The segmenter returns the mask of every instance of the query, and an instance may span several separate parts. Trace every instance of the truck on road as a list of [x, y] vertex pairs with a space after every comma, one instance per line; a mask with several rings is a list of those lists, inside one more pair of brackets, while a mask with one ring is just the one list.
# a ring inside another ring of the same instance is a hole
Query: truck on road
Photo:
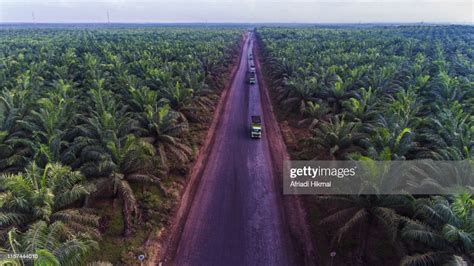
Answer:
[[255, 74], [256, 73], [252, 72], [254, 73], [250, 72], [248, 74], [248, 83], [250, 84], [254, 84], [256, 83]]
[[255, 115], [251, 116], [251, 124], [250, 128], [251, 138], [261, 138], [262, 130], [261, 121], [261, 117], [258, 115]]
[[249, 84], [255, 84], [256, 82], [255, 65], [253, 59], [249, 59], [248, 62], [248, 80]]

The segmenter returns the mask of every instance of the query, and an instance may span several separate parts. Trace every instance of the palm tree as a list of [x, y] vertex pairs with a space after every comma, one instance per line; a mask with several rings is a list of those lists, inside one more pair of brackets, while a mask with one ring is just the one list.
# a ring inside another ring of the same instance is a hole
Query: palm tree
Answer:
[[412, 159], [417, 148], [416, 137], [415, 133], [420, 126], [422, 119], [417, 116], [420, 109], [420, 104], [417, 100], [417, 96], [411, 88], [410, 90], [397, 92], [395, 97], [388, 97], [390, 102], [386, 108], [386, 112], [378, 114], [373, 123], [365, 123], [364, 128], [366, 132], [370, 132], [370, 138], [365, 147], [369, 156], [374, 159], [379, 160], [399, 160]]
[[102, 78], [103, 78], [103, 68], [100, 67], [100, 58], [97, 56], [89, 52], [88, 52], [83, 55], [82, 70], [81, 72], [83, 72], [85, 77], [84, 81], [91, 80], [91, 81], [98, 80]]
[[364, 133], [360, 132], [360, 124], [353, 122], [349, 122], [345, 120], [344, 116], [335, 116], [328, 122], [323, 122], [319, 124], [319, 126], [312, 131], [312, 137], [304, 141], [313, 152], [324, 155], [319, 157], [334, 159], [342, 159], [348, 157], [349, 154], [362, 151], [362, 144], [366, 137]]
[[143, 80], [144, 85], [148, 86], [150, 89], [158, 91], [162, 87], [168, 86], [173, 83], [173, 75], [166, 66], [161, 68], [156, 68], [152, 66], [148, 65], [148, 62], [142, 59], [135, 63], [139, 65], [136, 67], [140, 69], [138, 72], [143, 72], [144, 78], [143, 76], [144, 82]]
[[397, 123], [402, 128], [407, 128], [416, 129], [420, 123], [420, 119], [419, 115], [422, 105], [420, 98], [417, 92], [417, 87], [411, 87], [406, 90], [402, 90], [398, 92], [393, 96], [391, 95], [387, 97], [389, 102], [384, 116], [389, 117], [392, 121]]
[[191, 108], [192, 106], [191, 113], [186, 113], [187, 117], [196, 120], [196, 117], [193, 117], [194, 111], [195, 109], [200, 108], [207, 111], [213, 108], [214, 106], [213, 98], [215, 98], [215, 91], [212, 90], [208, 84], [206, 84], [204, 79], [201, 75], [197, 74], [186, 73], [183, 78], [187, 85], [193, 92], [193, 98]]
[[369, 253], [368, 246], [370, 239], [370, 231], [375, 229], [376, 226], [380, 226], [388, 240], [395, 246], [395, 243], [398, 238], [398, 228], [402, 224], [404, 219], [402, 215], [408, 215], [413, 211], [414, 205], [414, 198], [409, 195], [375, 195], [333, 196], [319, 196], [318, 200], [330, 206], [336, 206], [329, 215], [320, 221], [320, 225], [325, 226], [336, 226], [336, 231], [332, 240], [332, 246], [334, 247], [341, 244], [348, 239], [352, 237], [358, 239], [359, 243], [357, 247], [356, 258], [356, 262], [360, 265], [366, 265], [370, 264], [367, 257]]
[[381, 67], [379, 71], [373, 71], [369, 76], [367, 81], [369, 89], [370, 88], [375, 88], [374, 92], [377, 92], [381, 94], [385, 93], [389, 93], [391, 91], [389, 91], [391, 83], [396, 67], [392, 65], [386, 65], [383, 67]]
[[413, 265], [469, 265], [474, 263], [474, 201], [471, 195], [466, 193], [456, 194], [451, 201], [443, 197], [434, 197], [431, 199], [423, 199], [418, 201], [417, 206], [417, 212], [415, 216], [419, 221], [414, 220], [408, 223], [402, 231], [402, 237], [406, 242], [416, 244], [416, 248], [422, 245], [422, 249], [415, 249], [414, 253], [405, 257], [402, 261], [402, 265], [412, 266]]
[[289, 111], [297, 111], [301, 115], [302, 115], [306, 107], [307, 102], [316, 101], [315, 93], [317, 92], [318, 87], [318, 82], [316, 78], [312, 78], [304, 81], [289, 80], [277, 91], [278, 95], [278, 100], [285, 109]]
[[146, 140], [154, 145], [164, 167], [168, 168], [170, 159], [172, 158], [182, 162], [187, 162], [192, 154], [192, 150], [183, 142], [182, 135], [188, 131], [188, 125], [186, 121], [180, 120], [180, 116], [175, 112], [171, 110], [169, 106], [166, 105], [162, 107], [150, 106], [149, 105], [145, 113], [148, 125], [148, 131]]
[[[35, 254], [39, 256], [34, 261], [34, 265], [50, 265], [54, 266], [65, 265], [79, 265], [83, 264], [86, 258], [94, 251], [99, 249], [97, 242], [91, 239], [88, 235], [80, 234], [69, 229], [62, 221], [57, 221], [49, 224], [44, 221], [39, 221], [29, 226], [31, 227], [24, 233], [20, 233], [15, 229], [10, 230], [8, 234], [8, 240], [1, 245], [5, 248], [0, 253], [17, 254]], [[29, 265], [30, 260], [18, 259], [13, 261], [6, 265]]]
[[138, 88], [132, 87], [134, 86], [129, 86], [128, 91], [127, 99], [128, 99], [127, 103], [133, 112], [145, 112], [145, 107], [154, 105], [158, 102], [159, 98], [158, 92], [151, 89], [145, 86]]
[[23, 173], [3, 175], [0, 181], [0, 224], [1, 236], [4, 238], [6, 233], [14, 227], [24, 230], [31, 224], [40, 221], [44, 221], [49, 224], [60, 220], [70, 231], [84, 232], [98, 237], [99, 233], [96, 228], [98, 225], [98, 217], [90, 210], [73, 207], [86, 197], [92, 189], [87, 187], [83, 184], [84, 178], [80, 172], [73, 171], [68, 167], [57, 164], [47, 164], [44, 169], [39, 167], [33, 162], [26, 169]]
[[34, 141], [29, 141], [29, 147], [33, 154], [33, 158], [38, 165], [43, 166], [50, 162], [62, 162], [62, 153], [68, 145], [64, 138], [70, 126], [74, 110], [73, 108], [74, 98], [62, 98], [67, 95], [71, 89], [70, 85], [65, 85], [61, 79], [58, 86], [63, 91], [53, 91], [49, 93], [47, 98], [40, 98], [37, 102], [38, 110], [31, 110], [30, 114], [18, 122], [21, 127], [30, 137]]
[[318, 102], [314, 102], [308, 101], [303, 113], [305, 118], [299, 121], [298, 124], [301, 125], [308, 125], [308, 129], [313, 129], [317, 124], [320, 120], [325, 120], [330, 111], [329, 108], [326, 103], [320, 100], [316, 101]]
[[372, 87], [367, 88], [369, 89], [361, 88], [358, 92], [354, 92], [354, 96], [343, 102], [342, 104], [347, 113], [348, 118], [365, 124], [370, 124], [374, 119], [378, 111], [377, 104], [377, 98]]
[[[139, 128], [146, 128], [148, 123], [146, 116], [146, 109], [150, 106], [154, 106], [158, 104], [159, 99], [158, 92], [150, 89], [146, 85], [138, 88], [129, 85], [127, 93], [124, 100], [127, 104], [128, 108], [131, 113], [131, 118], [135, 120]], [[139, 135], [144, 134], [140, 129], [139, 132], [135, 132]]]
[[271, 74], [275, 83], [276, 84], [280, 84], [291, 77], [295, 72], [295, 68], [296, 68], [293, 62], [290, 62], [287, 58], [283, 58], [280, 60], [271, 60], [268, 65], [272, 65]]
[[129, 90], [132, 97], [129, 101], [129, 105], [134, 112], [136, 120], [139, 121], [140, 127], [144, 130], [140, 130], [140, 135], [142, 135], [146, 141], [154, 145], [163, 165], [166, 169], [169, 165], [169, 156], [181, 162], [188, 161], [192, 151], [187, 145], [183, 144], [182, 136], [188, 131], [188, 122], [177, 112], [171, 109], [167, 103], [160, 107], [157, 103], [158, 95], [156, 92], [144, 87], [135, 90], [132, 86]]
[[160, 179], [153, 174], [158, 172], [155, 166], [153, 146], [141, 139], [131, 134], [135, 127], [127, 114], [124, 108], [119, 110], [118, 106], [111, 96], [110, 92], [104, 90], [102, 85], [90, 91], [95, 107], [90, 117], [81, 117], [83, 124], [78, 127], [79, 135], [75, 139], [71, 153], [78, 152], [74, 164], [80, 168], [97, 188], [93, 196], [105, 191], [111, 192], [114, 197], [123, 200], [124, 233], [127, 237], [132, 232], [132, 217], [140, 218], [140, 213], [137, 202], [129, 182], [152, 183], [161, 188]]
[[200, 69], [203, 77], [203, 81], [207, 81], [211, 84], [216, 85], [221, 81], [219, 78], [219, 74], [223, 72], [222, 64], [219, 64], [219, 58], [222, 54], [213, 55], [211, 49], [205, 48], [206, 51], [196, 52], [195, 50], [193, 53], [199, 63]]
[[407, 184], [410, 184], [412, 194], [447, 194], [455, 192], [462, 188], [466, 191], [474, 192], [474, 180], [473, 176], [474, 170], [474, 166], [471, 161], [467, 160], [446, 161], [426, 160], [419, 160], [411, 167], [404, 169], [406, 181]]
[[340, 114], [342, 106], [344, 101], [352, 97], [355, 94], [349, 90], [352, 80], [343, 81], [339, 78], [332, 86], [326, 87], [318, 93], [318, 98], [325, 99], [328, 103], [328, 105], [332, 107], [332, 114]]
[[169, 105], [174, 111], [178, 112], [183, 120], [189, 120], [189, 118], [194, 119], [193, 111], [195, 111], [196, 106], [202, 108], [206, 109], [212, 106], [212, 102], [206, 97], [206, 90], [200, 90], [198, 94], [194, 89], [184, 86], [181, 82], [177, 82], [172, 86], [164, 87], [159, 90], [159, 94], [162, 98], [160, 101], [165, 104]]
[[62, 61], [58, 64], [53, 66], [54, 68], [53, 72], [54, 78], [56, 78], [60, 80], [71, 80], [76, 78], [75, 68], [77, 65], [78, 59], [77, 57], [75, 48], [69, 47], [64, 52], [63, 56], [59, 57], [59, 61], [60, 59]]
[[446, 104], [457, 101], [458, 102], [462, 102], [464, 98], [468, 95], [469, 88], [463, 88], [459, 79], [457, 78], [450, 77], [446, 71], [442, 71], [434, 78], [429, 87], [428, 98], [435, 102], [440, 102]]
[[26, 137], [26, 133], [18, 127], [18, 122], [26, 115], [27, 107], [29, 103], [28, 98], [29, 93], [25, 90], [2, 90], [0, 98], [0, 170], [8, 172], [14, 172], [18, 171], [25, 166], [28, 160], [29, 152], [27, 147], [30, 143]]
[[406, 160], [410, 153], [416, 146], [412, 129], [404, 127], [392, 120], [387, 121], [384, 116], [380, 116], [373, 129], [369, 140], [365, 142], [366, 153], [372, 158], [376, 160]]
[[439, 105], [435, 114], [427, 119], [427, 125], [423, 130], [420, 136], [420, 141], [424, 143], [423, 149], [419, 149], [418, 156], [432, 158], [438, 160], [461, 160], [473, 158], [474, 154], [474, 140], [473, 136], [474, 120], [471, 114], [464, 111], [460, 103], [455, 101], [449, 104], [449, 108], [441, 108]]

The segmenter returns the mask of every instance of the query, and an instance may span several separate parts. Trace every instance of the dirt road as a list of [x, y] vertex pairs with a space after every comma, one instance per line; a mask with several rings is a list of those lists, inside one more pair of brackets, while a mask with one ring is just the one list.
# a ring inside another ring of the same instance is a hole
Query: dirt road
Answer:
[[247, 56], [253, 44], [253, 37], [250, 42], [245, 42], [239, 68], [234, 78], [220, 123], [215, 132], [214, 143], [200, 181], [177, 248], [172, 264], [177, 265], [290, 265], [295, 264], [293, 248], [289, 236], [289, 232], [284, 222], [281, 207], [278, 203], [280, 189], [275, 187], [269, 150], [264, 127], [262, 140], [251, 139], [249, 135], [249, 115], [262, 115], [258, 84], [250, 85], [246, 82]]

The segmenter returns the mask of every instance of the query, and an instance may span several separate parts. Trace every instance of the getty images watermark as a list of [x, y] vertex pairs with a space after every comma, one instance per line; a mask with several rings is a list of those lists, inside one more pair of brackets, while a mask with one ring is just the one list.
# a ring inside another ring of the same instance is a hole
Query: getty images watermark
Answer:
[[474, 163], [470, 161], [442, 161], [422, 160], [400, 161], [376, 161], [367, 160], [363, 161], [284, 161], [284, 167], [283, 188], [284, 194], [352, 194], [356, 195], [365, 194], [399, 194], [403, 193], [418, 194], [452, 194], [464, 190], [474, 191]]

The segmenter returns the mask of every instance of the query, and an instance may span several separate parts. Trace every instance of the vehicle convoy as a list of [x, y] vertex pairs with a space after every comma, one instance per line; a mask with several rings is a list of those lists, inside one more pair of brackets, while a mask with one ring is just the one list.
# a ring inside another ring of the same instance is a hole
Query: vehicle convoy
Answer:
[[248, 35], [249, 37], [249, 48], [247, 58], [247, 71], [248, 83], [251, 84], [255, 84], [256, 82], [256, 72], [252, 50], [253, 45], [251, 41], [252, 39], [252, 31], [249, 31]]
[[257, 115], [253, 115], [255, 116], [251, 116], [251, 124], [250, 128], [251, 134], [251, 138], [261, 138], [262, 130], [261, 121], [261, 117]]

